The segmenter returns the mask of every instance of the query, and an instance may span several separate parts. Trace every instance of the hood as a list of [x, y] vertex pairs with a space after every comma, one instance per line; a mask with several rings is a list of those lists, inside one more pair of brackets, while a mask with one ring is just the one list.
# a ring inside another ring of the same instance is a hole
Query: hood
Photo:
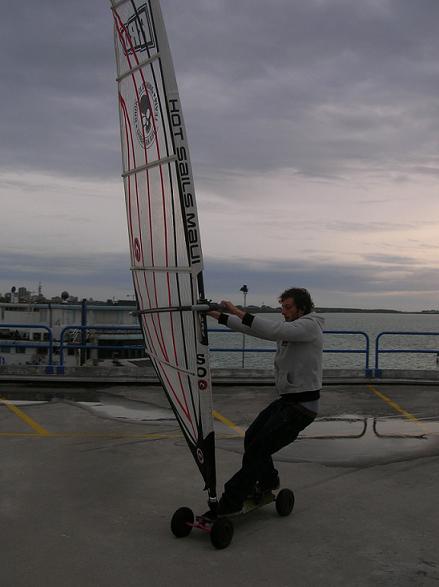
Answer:
[[302, 319], [307, 319], [312, 320], [317, 323], [322, 331], [324, 327], [325, 321], [324, 317], [320, 315], [315, 312], [310, 312], [312, 313], [307, 314], [302, 317]]

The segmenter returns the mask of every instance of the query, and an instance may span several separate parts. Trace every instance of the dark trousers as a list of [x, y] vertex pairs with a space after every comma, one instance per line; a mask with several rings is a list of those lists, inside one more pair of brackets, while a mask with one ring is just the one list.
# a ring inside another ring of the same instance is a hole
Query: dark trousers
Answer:
[[278, 475], [270, 456], [295, 440], [300, 432], [315, 420], [316, 414], [289, 399], [281, 397], [273, 402], [259, 414], [247, 430], [245, 435], [242, 467], [225, 485], [223, 499], [232, 506], [241, 507], [247, 495], [253, 491], [255, 485], [258, 481], [262, 487], [270, 487]]

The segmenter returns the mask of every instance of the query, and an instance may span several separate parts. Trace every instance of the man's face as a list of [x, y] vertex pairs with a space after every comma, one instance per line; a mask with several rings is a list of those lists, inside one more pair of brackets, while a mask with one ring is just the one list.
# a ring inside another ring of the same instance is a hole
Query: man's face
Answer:
[[281, 306], [282, 314], [284, 317], [285, 321], [293, 321], [299, 318], [304, 315], [303, 310], [299, 310], [296, 306], [295, 302], [293, 298], [288, 298], [280, 302]]

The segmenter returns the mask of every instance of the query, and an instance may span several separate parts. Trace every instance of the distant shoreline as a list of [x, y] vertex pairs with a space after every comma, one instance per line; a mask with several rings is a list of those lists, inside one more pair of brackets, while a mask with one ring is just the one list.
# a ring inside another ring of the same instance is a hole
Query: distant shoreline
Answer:
[[[422, 315], [439, 314], [439, 310], [406, 311], [387, 309], [369, 309], [347, 308], [336, 308], [316, 307], [315, 310], [318, 313], [358, 313], [391, 314], [418, 314]], [[247, 306], [246, 310], [252, 313], [280, 313], [280, 309], [267, 306], [260, 307], [256, 306]], [[237, 306], [241, 308], [243, 306]]]

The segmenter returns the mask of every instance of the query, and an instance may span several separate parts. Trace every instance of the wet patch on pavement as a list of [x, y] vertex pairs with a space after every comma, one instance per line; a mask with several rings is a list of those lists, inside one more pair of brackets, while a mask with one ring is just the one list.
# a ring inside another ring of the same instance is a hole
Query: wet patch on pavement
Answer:
[[333, 466], [365, 466], [424, 457], [439, 454], [439, 421], [431, 419], [409, 420], [398, 417], [379, 418], [347, 415], [320, 419], [314, 422], [301, 436], [296, 442], [279, 452], [277, 456], [278, 460], [301, 462], [312, 462]]
[[132, 423], [139, 422], [157, 423], [175, 421], [174, 415], [171, 409], [166, 409], [143, 402], [129, 401], [124, 401], [123, 399], [111, 398], [103, 398], [99, 401], [91, 402], [75, 401], [78, 406], [100, 417], [116, 420], [121, 420]]

